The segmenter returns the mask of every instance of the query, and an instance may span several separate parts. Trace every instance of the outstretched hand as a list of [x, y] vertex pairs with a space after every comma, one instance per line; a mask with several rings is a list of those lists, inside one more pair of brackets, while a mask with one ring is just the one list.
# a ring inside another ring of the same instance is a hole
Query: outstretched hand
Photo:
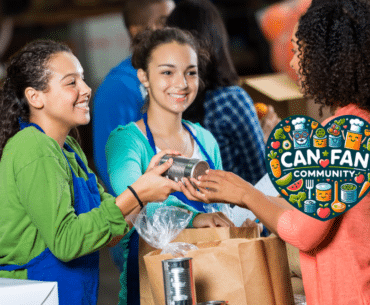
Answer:
[[137, 181], [132, 184], [132, 186], [136, 191], [139, 195], [140, 199], [145, 203], [153, 201], [162, 201], [166, 199], [173, 192], [177, 191], [181, 191], [180, 184], [176, 182], [166, 178], [161, 175], [170, 168], [173, 162], [172, 157], [164, 163], [160, 165], [157, 164], [163, 156], [167, 154], [175, 155], [179, 155], [178, 151], [168, 150], [163, 150], [152, 158], [146, 171]]
[[197, 186], [198, 190], [187, 185], [186, 190], [182, 186], [181, 190], [186, 194], [185, 191], [189, 192], [191, 196], [192, 196], [198, 200], [206, 203], [221, 202], [229, 203], [241, 206], [243, 206], [242, 201], [243, 197], [250, 191], [254, 189], [251, 184], [241, 178], [233, 173], [220, 170], [209, 170], [206, 175], [201, 176], [198, 180], [192, 178], [192, 182]]

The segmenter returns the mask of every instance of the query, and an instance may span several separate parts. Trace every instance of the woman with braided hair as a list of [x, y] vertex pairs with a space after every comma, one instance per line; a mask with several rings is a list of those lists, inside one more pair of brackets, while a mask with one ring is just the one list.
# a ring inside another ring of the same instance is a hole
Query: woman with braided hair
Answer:
[[59, 304], [96, 304], [99, 278], [99, 249], [108, 245], [112, 245], [130, 230], [130, 225], [125, 220], [125, 216], [137, 212], [149, 201], [158, 201], [166, 199], [171, 192], [180, 190], [178, 184], [161, 176], [172, 164], [172, 159], [159, 166], [154, 166], [165, 153], [178, 153], [172, 150], [166, 150], [153, 157], [146, 172], [116, 198], [105, 192], [88, 166], [86, 157], [75, 139], [69, 135], [70, 131], [80, 125], [88, 124], [90, 120], [89, 109], [91, 90], [84, 81], [82, 66], [67, 46], [53, 41], [45, 40], [31, 42], [11, 58], [4, 85], [0, 93], [0, 277], [58, 282]]

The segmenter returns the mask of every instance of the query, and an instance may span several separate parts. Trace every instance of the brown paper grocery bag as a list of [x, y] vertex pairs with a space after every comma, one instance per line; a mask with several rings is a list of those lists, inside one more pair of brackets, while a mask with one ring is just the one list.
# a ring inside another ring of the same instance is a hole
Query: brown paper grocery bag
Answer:
[[[222, 241], [206, 243], [196, 243], [199, 249], [188, 253], [187, 257], [192, 257], [193, 271], [196, 290], [197, 302], [203, 302], [213, 300], [225, 300], [230, 305], [253, 305], [257, 304], [276, 305], [281, 304], [288, 305], [293, 304], [293, 296], [290, 284], [289, 269], [279, 267], [287, 266], [286, 249], [281, 247], [277, 236], [264, 239], [231, 239]], [[144, 257], [154, 298], [154, 304], [164, 304], [164, 289], [163, 285], [162, 260], [172, 258], [172, 255], [159, 255], [160, 251], [155, 251], [148, 254]], [[285, 275], [279, 275], [281, 271]]]
[[293, 292], [290, 279], [290, 274], [285, 244], [281, 239], [271, 234], [270, 237], [257, 239], [252, 241], [243, 243], [239, 245], [239, 253], [240, 257], [246, 296], [247, 304], [263, 304], [286, 305], [294, 304]]
[[[205, 242], [219, 240], [224, 240], [238, 238], [254, 238], [258, 237], [258, 230], [255, 228], [246, 228], [234, 227], [230, 228], [224, 227], [220, 227], [216, 228], [198, 228], [186, 229], [181, 232], [173, 242], [184, 242], [194, 244], [198, 242]], [[159, 303], [154, 303], [152, 292], [150, 286], [147, 272], [144, 261], [144, 255], [156, 250], [156, 249], [147, 244], [141, 237], [139, 243], [139, 260], [140, 282], [140, 305], [155, 305]]]

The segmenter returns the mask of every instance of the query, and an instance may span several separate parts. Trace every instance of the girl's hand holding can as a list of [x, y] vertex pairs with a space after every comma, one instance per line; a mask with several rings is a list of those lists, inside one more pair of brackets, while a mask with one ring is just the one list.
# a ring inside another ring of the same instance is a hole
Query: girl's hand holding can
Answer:
[[178, 151], [168, 150], [163, 150], [152, 158], [146, 171], [136, 182], [132, 184], [132, 188], [136, 191], [139, 197], [144, 203], [156, 201], [162, 201], [166, 199], [173, 192], [177, 191], [181, 191], [179, 183], [173, 181], [162, 176], [163, 173], [171, 167], [173, 160], [171, 159], [162, 164], [158, 166], [157, 164], [162, 157], [167, 154], [179, 155]]

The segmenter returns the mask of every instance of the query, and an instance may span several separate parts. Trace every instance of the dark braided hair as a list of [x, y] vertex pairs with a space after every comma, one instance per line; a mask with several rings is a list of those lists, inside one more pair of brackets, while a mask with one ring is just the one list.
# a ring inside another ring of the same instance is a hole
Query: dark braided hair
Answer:
[[345, 106], [352, 103], [365, 110], [370, 111], [370, 5], [364, 0], [314, 0], [306, 13], [301, 17], [296, 34], [300, 61], [300, 73], [302, 77], [302, 86], [306, 95], [313, 98], [318, 103], [332, 108]]
[[0, 91], [0, 159], [7, 140], [19, 131], [19, 126], [18, 117], [25, 121], [29, 121], [30, 109], [25, 94], [25, 88], [31, 87], [42, 92], [47, 89], [50, 76], [50, 72], [48, 69], [48, 63], [52, 55], [61, 52], [71, 52], [68, 46], [51, 40], [37, 40], [28, 44], [10, 58], [10, 62], [7, 71], [6, 78]]

